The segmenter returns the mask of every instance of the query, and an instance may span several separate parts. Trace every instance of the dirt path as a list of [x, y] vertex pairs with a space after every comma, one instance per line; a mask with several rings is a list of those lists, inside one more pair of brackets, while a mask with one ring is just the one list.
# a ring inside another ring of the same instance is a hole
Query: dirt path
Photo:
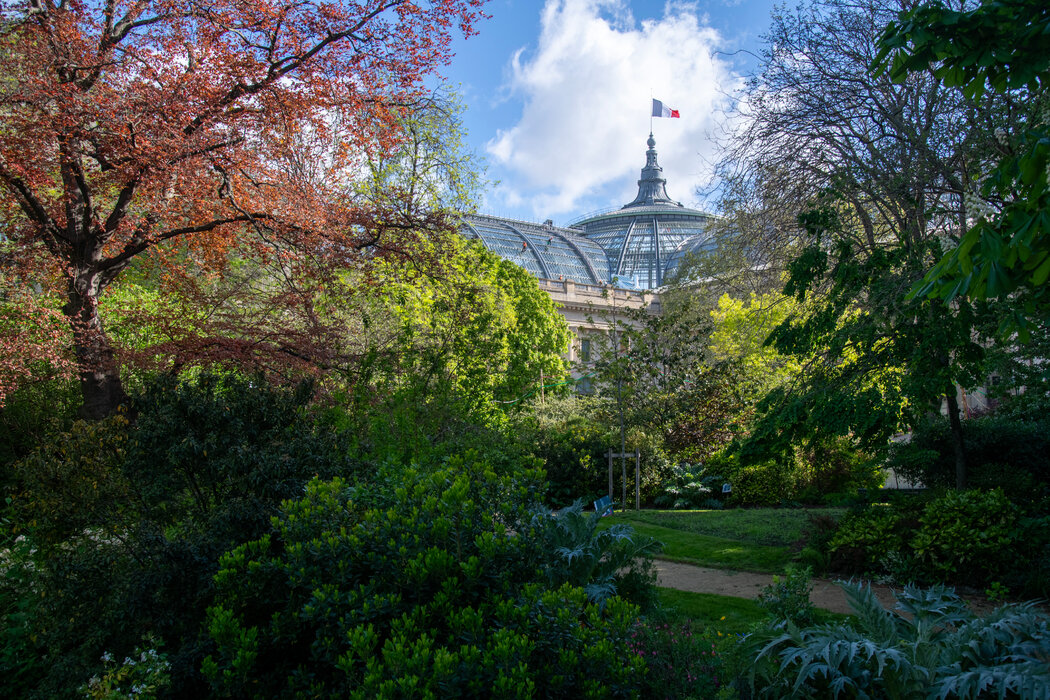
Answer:
[[[699, 593], [710, 593], [743, 598], [756, 599], [763, 588], [772, 583], [772, 575], [709, 568], [660, 560], [655, 560], [658, 586]], [[829, 580], [815, 579], [810, 598], [815, 606], [837, 613], [851, 613], [845, 595], [839, 586]], [[890, 587], [875, 585], [873, 589], [884, 607], [891, 608], [896, 602]]]

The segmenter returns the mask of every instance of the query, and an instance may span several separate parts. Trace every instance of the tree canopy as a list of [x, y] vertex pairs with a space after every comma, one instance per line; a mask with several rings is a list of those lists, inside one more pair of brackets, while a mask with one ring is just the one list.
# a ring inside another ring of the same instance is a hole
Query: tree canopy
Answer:
[[[0, 49], [0, 215], [4, 223], [4, 281], [16, 287], [36, 283], [60, 301], [71, 331], [86, 416], [97, 417], [110, 413], [123, 397], [120, 373], [98, 308], [104, 291], [138, 258], [148, 253], [160, 262], [160, 275], [176, 275], [183, 269], [223, 271], [230, 249], [248, 247], [258, 258], [279, 262], [279, 273], [293, 282], [327, 267], [403, 249], [405, 232], [445, 225], [440, 215], [395, 209], [359, 196], [349, 184], [369, 153], [384, 153], [403, 140], [399, 119], [425, 96], [424, 78], [449, 60], [452, 32], [472, 33], [484, 0], [368, 0], [364, 2], [290, 4], [261, 0], [249, 4], [224, 0], [202, 4], [162, 0], [132, 2], [102, 1], [4, 3]], [[276, 340], [294, 347], [295, 337]]]
[[[786, 241], [782, 263], [787, 279], [785, 293], [805, 302], [775, 330], [770, 340], [779, 352], [805, 363], [797, 380], [772, 392], [760, 406], [760, 419], [744, 452], [758, 458], [818, 436], [851, 435], [873, 446], [947, 400], [949, 417], [958, 428], [957, 383], [970, 387], [977, 378], [982, 348], [976, 343], [975, 310], [905, 297], [941, 254], [945, 232], [962, 230], [967, 215], [963, 196], [971, 190], [995, 141], [989, 126], [1015, 118], [995, 95], [974, 103], [927, 71], [918, 71], [901, 84], [867, 71], [878, 52], [880, 32], [907, 5], [893, 0], [818, 0], [774, 15], [761, 72], [753, 79], [745, 105], [748, 117], [724, 169], [736, 174], [751, 202], [760, 202], [765, 216], [748, 215], [752, 225], [741, 237], [745, 246], [764, 251], [763, 240]], [[960, 441], [960, 475], [965, 472]]]
[[946, 87], [958, 89], [967, 99], [976, 101], [987, 93], [1010, 98], [1022, 106], [1013, 129], [1007, 123], [996, 126], [997, 147], [985, 163], [986, 176], [972, 194], [981, 200], [968, 212], [966, 229], [953, 239], [954, 245], [912, 292], [952, 301], [961, 295], [979, 300], [1014, 295], [1015, 306], [1004, 318], [1000, 330], [1028, 336], [1031, 321], [1045, 325], [1050, 314], [1050, 209], [1050, 95], [1046, 92], [1050, 74], [1050, 7], [1037, 0], [991, 0], [969, 10], [953, 10], [939, 2], [926, 3], [906, 11], [884, 29], [873, 65], [877, 74], [888, 74], [900, 84], [919, 73], [929, 72]]

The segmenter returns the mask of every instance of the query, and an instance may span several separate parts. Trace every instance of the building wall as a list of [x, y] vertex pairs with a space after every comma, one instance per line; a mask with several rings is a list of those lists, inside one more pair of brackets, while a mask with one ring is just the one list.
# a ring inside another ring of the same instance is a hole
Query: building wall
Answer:
[[659, 296], [653, 293], [622, 289], [604, 285], [579, 284], [571, 280], [550, 280], [540, 278], [538, 282], [539, 286], [550, 295], [567, 323], [572, 334], [572, 340], [566, 355], [574, 377], [579, 378], [585, 374], [590, 358], [582, 356], [590, 336], [607, 332], [617, 320], [622, 323], [627, 320], [617, 314], [627, 309], [647, 309], [649, 313], [659, 314], [661, 310]]

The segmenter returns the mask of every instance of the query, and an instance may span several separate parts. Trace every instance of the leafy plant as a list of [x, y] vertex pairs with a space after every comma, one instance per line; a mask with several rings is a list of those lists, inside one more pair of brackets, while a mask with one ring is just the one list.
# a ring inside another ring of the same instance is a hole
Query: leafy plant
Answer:
[[[202, 667], [215, 692], [241, 697], [332, 696], [357, 698], [418, 696], [537, 697], [602, 694], [614, 697], [631, 696], [644, 665], [626, 646], [637, 608], [618, 598], [606, 598], [603, 607], [590, 603], [584, 589], [562, 580], [571, 576], [588, 587], [587, 573], [562, 566], [584, 562], [588, 554], [573, 555], [572, 525], [589, 532], [579, 519], [536, 518], [531, 509], [540, 473], [535, 471], [500, 478], [487, 465], [467, 457], [451, 458], [446, 466], [433, 472], [405, 469], [393, 490], [373, 495], [370, 486], [351, 486], [340, 480], [311, 482], [303, 499], [285, 502], [273, 532], [228, 552], [215, 579], [218, 595], [208, 614], [208, 633], [216, 648]], [[566, 535], [566, 553], [551, 552], [547, 532]], [[607, 566], [597, 555], [591, 564]]]
[[734, 505], [761, 506], [775, 506], [794, 496], [796, 475], [789, 463], [777, 461], [769, 461], [749, 466], [745, 466], [729, 476], [732, 487], [730, 502]]
[[755, 655], [748, 678], [754, 697], [773, 698], [881, 697], [904, 700], [918, 697], [966, 699], [984, 697], [993, 690], [1001, 697], [1036, 699], [1050, 698], [1050, 670], [1045, 661], [1050, 651], [1050, 627], [1047, 616], [1037, 611], [1033, 604], [1005, 606], [983, 618], [973, 615], [951, 589], [936, 587], [925, 590], [907, 586], [897, 594], [897, 612], [886, 611], [869, 588], [850, 583], [842, 584], [855, 615], [845, 622], [808, 627], [792, 625], [753, 635], [748, 642]]
[[717, 497], [721, 495], [721, 486], [726, 480], [721, 474], [708, 472], [703, 465], [693, 465], [684, 463], [674, 465], [672, 476], [662, 484], [662, 492], [654, 501], [656, 505], [678, 509], [719, 508], [723, 507], [722, 501]]
[[0, 674], [3, 678], [6, 693], [13, 697], [23, 697], [45, 671], [41, 646], [37, 641], [32, 622], [40, 596], [36, 571], [36, 550], [25, 536], [19, 536], [0, 552], [0, 620], [3, 624], [3, 630], [0, 634]]
[[598, 513], [584, 512], [582, 502], [577, 501], [573, 506], [552, 513], [544, 509], [534, 510], [531, 525], [543, 542], [544, 550], [551, 553], [543, 569], [551, 585], [566, 583], [584, 588], [590, 602], [602, 603], [610, 597], [618, 595], [643, 606], [651, 603], [654, 590], [655, 572], [652, 565], [652, 558], [661, 548], [661, 544], [651, 537], [641, 535], [628, 525], [616, 524], [604, 529], [597, 529], [602, 517]]
[[831, 557], [831, 565], [833, 569], [852, 573], [858, 573], [872, 569], [890, 553], [898, 551], [902, 545], [902, 537], [900, 531], [901, 516], [895, 509], [876, 506], [850, 513], [842, 519], [837, 530], [828, 543], [828, 550]]
[[99, 675], [94, 676], [79, 689], [84, 697], [90, 700], [151, 700], [159, 696], [170, 681], [169, 671], [170, 665], [165, 655], [156, 651], [157, 641], [151, 637], [146, 637], [144, 646], [136, 647], [131, 656], [125, 657], [121, 663], [117, 663], [113, 654], [107, 652], [102, 655], [101, 659], [105, 665], [105, 670]]
[[310, 476], [351, 470], [335, 435], [314, 425], [302, 409], [310, 397], [307, 386], [297, 392], [267, 388], [242, 377], [199, 376], [195, 381], [156, 380], [133, 404], [138, 416], [134, 425], [124, 425], [120, 416], [94, 423], [77, 423], [65, 440], [43, 446], [19, 465], [27, 491], [18, 499], [20, 526], [39, 549], [33, 583], [47, 594], [36, 598], [29, 625], [44, 662], [37, 692], [41, 697], [67, 697], [88, 677], [105, 673], [98, 659], [105, 649], [123, 659], [148, 632], [168, 642], [172, 694], [198, 697], [206, 690], [198, 669], [204, 652], [198, 637], [214, 592], [212, 581], [223, 552], [267, 532], [282, 500], [299, 496]]
[[999, 582], [995, 581], [985, 590], [985, 594], [988, 600], [994, 603], [1001, 603], [1006, 600], [1008, 593], [1008, 589]]
[[548, 503], [556, 505], [572, 504], [577, 499], [591, 500], [607, 490], [607, 481], [604, 455], [610, 442], [603, 427], [584, 412], [593, 408], [594, 400], [586, 399], [566, 399], [557, 403], [562, 406], [569, 405], [564, 414], [554, 419], [519, 417], [516, 431], [527, 439], [534, 454], [543, 460], [549, 484]]
[[920, 526], [910, 544], [918, 558], [939, 575], [968, 583], [983, 583], [1000, 574], [1007, 566], [1011, 549], [1019, 534], [1017, 526], [1018, 511], [999, 489], [990, 492], [970, 491], [951, 491], [927, 504], [920, 521]]
[[724, 665], [721, 650], [725, 639], [713, 628], [703, 626], [690, 620], [669, 622], [648, 617], [638, 622], [631, 634], [631, 650], [646, 661], [647, 672], [639, 690], [642, 697], [675, 700], [682, 698], [705, 698], [714, 697], [724, 682]]
[[789, 565], [784, 578], [774, 574], [771, 584], [763, 589], [758, 598], [760, 604], [775, 622], [789, 622], [796, 625], [804, 625], [813, 621], [814, 607], [810, 600], [812, 570], [808, 567], [800, 567]]

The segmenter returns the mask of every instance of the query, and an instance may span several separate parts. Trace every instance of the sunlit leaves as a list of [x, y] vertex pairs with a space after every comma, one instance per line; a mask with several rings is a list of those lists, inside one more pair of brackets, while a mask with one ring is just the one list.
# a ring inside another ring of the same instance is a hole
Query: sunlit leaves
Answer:
[[1016, 305], [1002, 320], [1000, 331], [1004, 336], [1016, 332], [1025, 340], [1033, 323], [1045, 323], [1050, 305], [1046, 282], [1050, 274], [1050, 195], [1047, 184], [1050, 157], [1047, 81], [1050, 71], [1050, 7], [1037, 0], [993, 0], [967, 11], [952, 10], [939, 2], [927, 3], [904, 13], [885, 29], [873, 66], [876, 73], [887, 73], [900, 83], [917, 72], [930, 70], [946, 86], [959, 89], [967, 99], [978, 100], [985, 94], [1017, 96], [1031, 107], [1023, 129], [1015, 134], [1002, 133], [1002, 147], [981, 189], [982, 196], [1000, 204], [995, 212], [977, 215], [959, 241], [911, 292], [951, 302], [958, 298], [985, 299], [1015, 297]]

